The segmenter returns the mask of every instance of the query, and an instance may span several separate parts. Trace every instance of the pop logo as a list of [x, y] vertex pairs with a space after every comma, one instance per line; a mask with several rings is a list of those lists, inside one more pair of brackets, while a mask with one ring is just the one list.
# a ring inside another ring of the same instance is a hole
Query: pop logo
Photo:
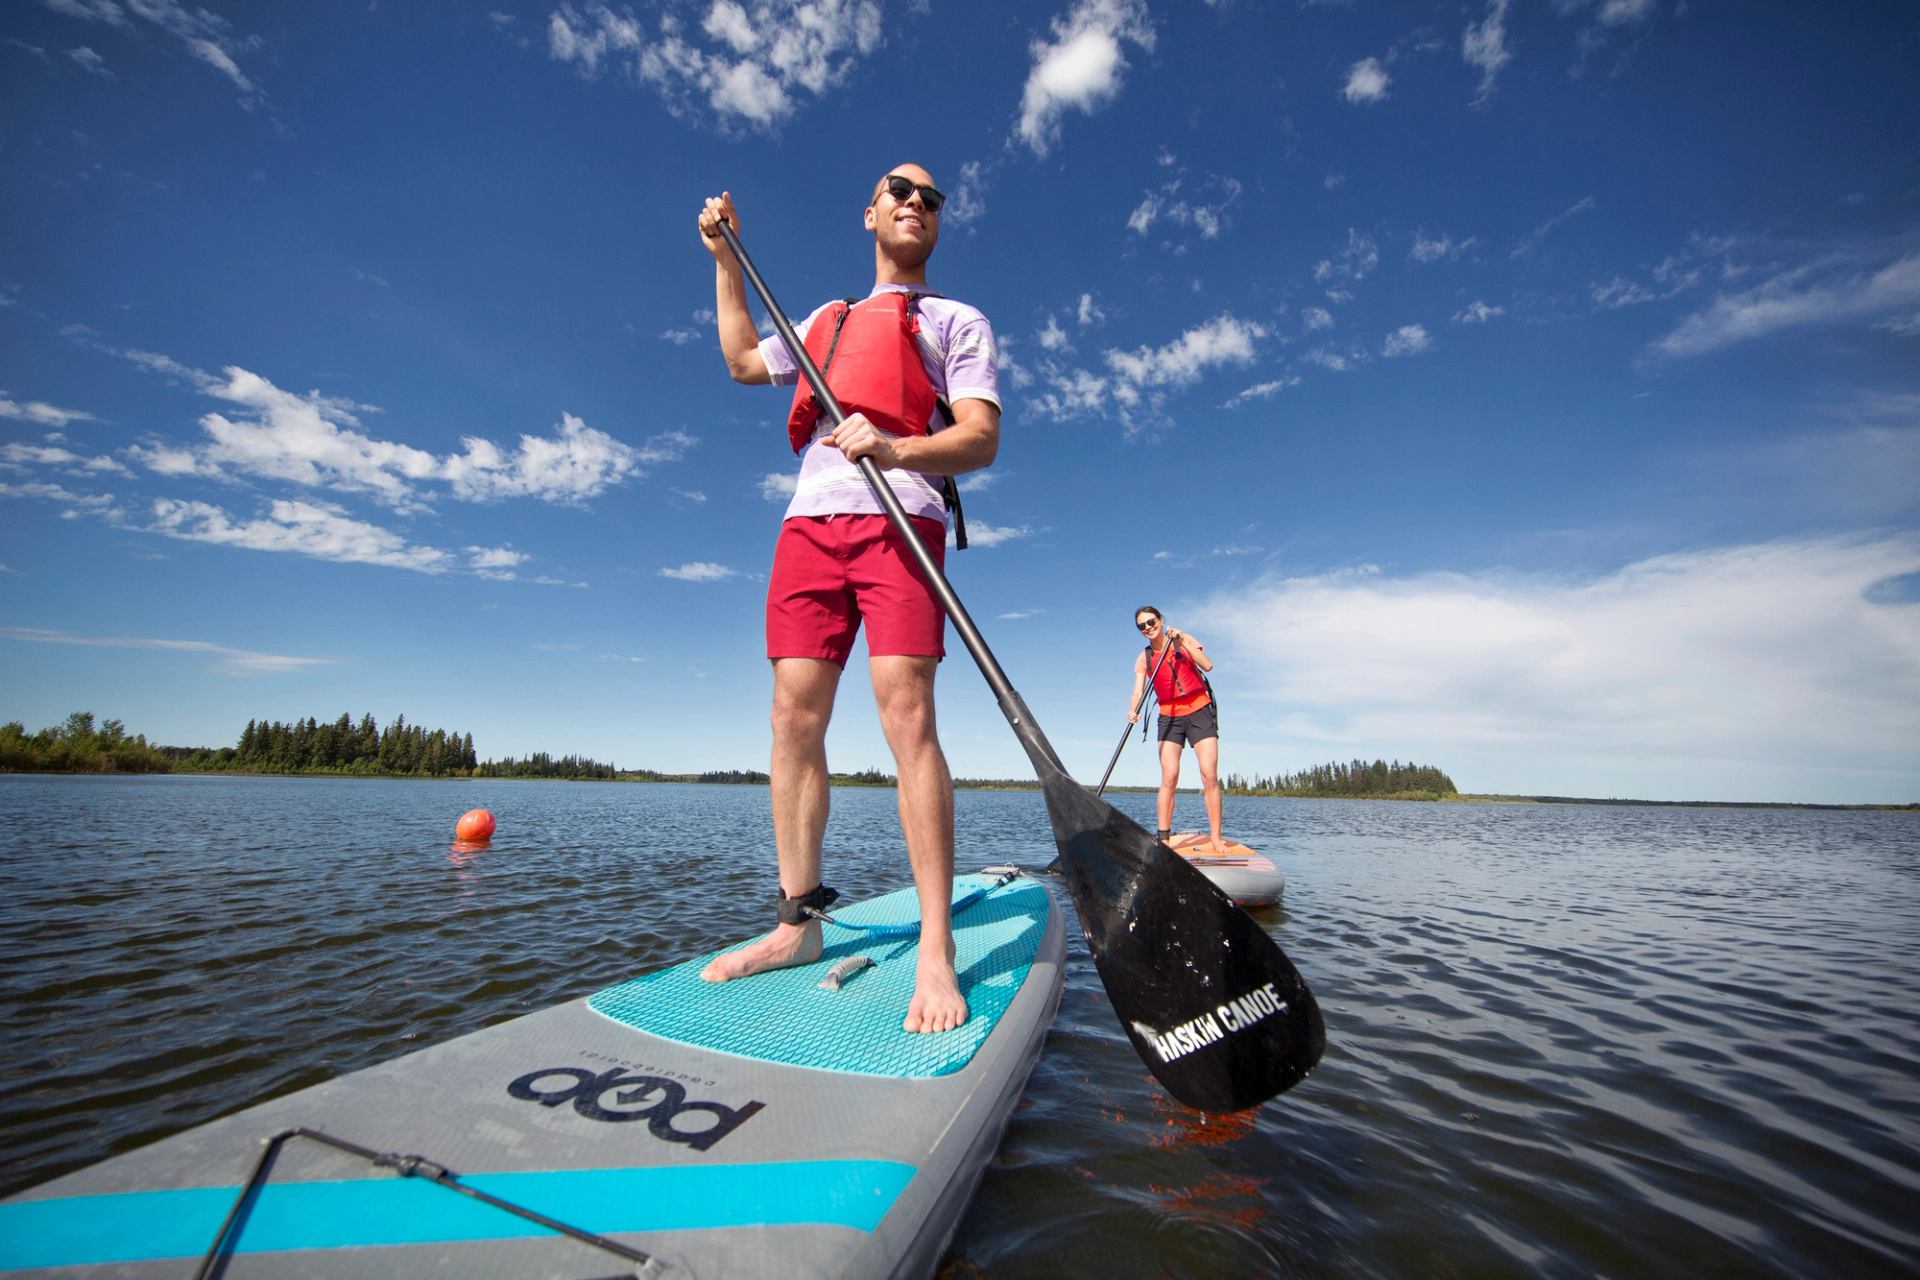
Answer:
[[[684, 1144], [704, 1153], [762, 1108], [764, 1103], [752, 1100], [737, 1108], [710, 1101], [688, 1101], [685, 1089], [679, 1082], [661, 1077], [633, 1074], [618, 1066], [601, 1074], [572, 1066], [535, 1070], [512, 1081], [507, 1088], [511, 1096], [553, 1108], [571, 1101], [576, 1112], [587, 1119], [614, 1123], [645, 1119], [654, 1138]], [[711, 1117], [711, 1122], [703, 1127], [680, 1127], [675, 1121], [689, 1114]], [[570, 1082], [563, 1087], [541, 1087], [541, 1082], [559, 1077]]]

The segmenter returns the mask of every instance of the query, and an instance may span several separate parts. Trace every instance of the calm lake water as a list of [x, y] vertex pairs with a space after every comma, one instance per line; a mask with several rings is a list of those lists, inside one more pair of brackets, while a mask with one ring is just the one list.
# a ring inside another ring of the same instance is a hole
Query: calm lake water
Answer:
[[[1330, 1047], [1312, 1078], [1254, 1114], [1207, 1121], [1160, 1094], [1118, 1029], [1075, 929], [1061, 1011], [1018, 1111], [941, 1270], [945, 1276], [1849, 1276], [1920, 1271], [1920, 814], [1413, 804], [1228, 798], [1228, 831], [1272, 856], [1290, 877], [1284, 907], [1258, 914], [1315, 988]], [[0, 1192], [10, 1191], [243, 1106], [677, 962], [764, 928], [774, 881], [764, 787], [222, 778], [3, 778], [0, 784]], [[836, 790], [827, 878], [854, 898], [909, 884], [891, 790]], [[1053, 856], [1040, 794], [961, 792], [957, 801], [962, 868]], [[501, 831], [484, 852], [451, 852], [454, 818], [477, 804], [497, 813]], [[1117, 804], [1150, 825], [1152, 796], [1125, 794]], [[1177, 819], [1197, 824], [1198, 799], [1182, 796]]]

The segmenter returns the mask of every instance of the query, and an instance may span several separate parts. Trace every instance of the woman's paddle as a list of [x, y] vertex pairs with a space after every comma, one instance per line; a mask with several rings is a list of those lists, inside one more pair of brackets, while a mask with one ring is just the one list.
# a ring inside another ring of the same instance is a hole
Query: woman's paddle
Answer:
[[[1096, 796], [1103, 795], [1105, 787], [1129, 738], [1135, 720], [1130, 719], [1114, 752], [1095, 792]], [[1173, 645], [1170, 641], [1163, 649], [1148, 678], [1140, 700], [1134, 711], [1135, 719], [1143, 711], [1153, 691], [1153, 681], [1160, 667], [1172, 651]]]
[[[1319, 1060], [1325, 1040], [1321, 1015], [1308, 986], [1274, 941], [1197, 870], [1068, 775], [869, 456], [857, 464], [980, 669], [1036, 771], [1046, 803], [1063, 874], [1100, 977], [1121, 1024], [1149, 1069], [1175, 1099], [1204, 1111], [1223, 1112], [1254, 1107], [1301, 1081]], [[846, 416], [727, 220], [717, 225], [834, 426]]]

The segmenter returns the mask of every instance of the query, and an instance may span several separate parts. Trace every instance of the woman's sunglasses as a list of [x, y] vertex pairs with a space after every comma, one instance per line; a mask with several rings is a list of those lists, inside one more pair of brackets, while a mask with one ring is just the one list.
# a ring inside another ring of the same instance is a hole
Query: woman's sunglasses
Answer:
[[886, 190], [897, 203], [906, 203], [916, 191], [920, 194], [924, 208], [930, 213], [938, 213], [946, 198], [940, 191], [930, 185], [917, 184], [900, 175], [890, 175], [884, 180]]
[[1159, 623], [1158, 619], [1150, 618], [1144, 621], [1136, 621], [1136, 627], [1140, 632], [1145, 633], [1154, 628], [1158, 627]]

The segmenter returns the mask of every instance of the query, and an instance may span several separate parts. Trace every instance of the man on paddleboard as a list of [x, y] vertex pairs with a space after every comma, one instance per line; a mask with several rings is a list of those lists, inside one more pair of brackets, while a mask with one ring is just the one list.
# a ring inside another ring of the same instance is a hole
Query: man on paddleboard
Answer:
[[1157, 802], [1158, 838], [1164, 842], [1169, 838], [1183, 746], [1190, 744], [1199, 767], [1211, 838], [1208, 852], [1223, 853], [1226, 847], [1221, 837], [1222, 803], [1218, 775], [1218, 715], [1205, 674], [1214, 667], [1199, 639], [1166, 624], [1158, 608], [1146, 604], [1135, 611], [1135, 626], [1148, 642], [1136, 659], [1128, 722], [1136, 723], [1150, 675], [1159, 707], [1158, 730], [1161, 776]]
[[[954, 854], [952, 782], [935, 727], [934, 680], [943, 649], [945, 614], [854, 463], [872, 456], [936, 562], [944, 565], [948, 478], [991, 464], [999, 439], [997, 352], [990, 325], [980, 312], [927, 289], [926, 264], [938, 240], [943, 196], [924, 167], [905, 163], [886, 171], [873, 188], [863, 216], [874, 243], [875, 280], [868, 298], [823, 305], [797, 328], [848, 416], [836, 430], [801, 381], [788, 422], [789, 441], [801, 457], [799, 477], [776, 544], [766, 607], [767, 654], [773, 666], [771, 803], [780, 877], [776, 927], [744, 948], [717, 957], [701, 975], [716, 982], [816, 960], [822, 952], [821, 924], [803, 914], [832, 900], [821, 880], [821, 848], [830, 796], [825, 740], [839, 681], [856, 635], [864, 621], [876, 704], [899, 778], [899, 809], [922, 916], [914, 992], [902, 1025], [909, 1031], [940, 1032], [964, 1024], [969, 1012], [955, 975], [950, 913]], [[720, 220], [741, 228], [730, 192], [708, 199], [697, 220], [703, 243], [716, 261], [716, 312], [720, 345], [733, 380], [750, 384], [800, 383], [797, 365], [777, 334], [762, 341], [749, 312], [741, 267], [718, 231]]]

